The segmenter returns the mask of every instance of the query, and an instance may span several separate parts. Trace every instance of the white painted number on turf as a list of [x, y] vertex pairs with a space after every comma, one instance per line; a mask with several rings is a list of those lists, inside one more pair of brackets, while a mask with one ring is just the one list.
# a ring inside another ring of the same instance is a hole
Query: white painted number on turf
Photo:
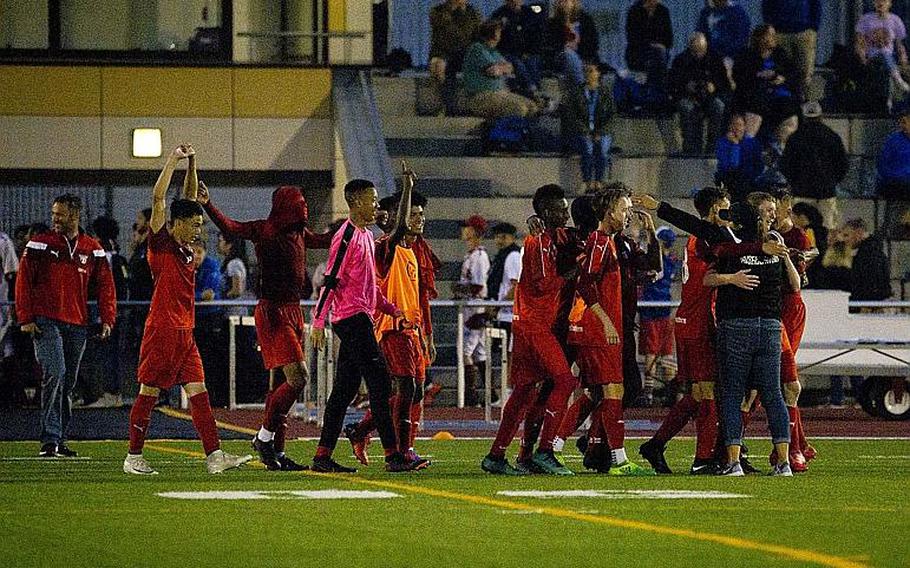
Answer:
[[189, 492], [169, 492], [157, 493], [158, 496], [167, 498], [189, 500], [287, 500], [291, 499], [310, 500], [366, 499], [386, 499], [399, 497], [399, 494], [383, 491], [330, 490], [280, 491], [211, 491]]
[[533, 491], [499, 491], [498, 495], [513, 497], [522, 497], [542, 499], [576, 498], [627, 499], [724, 499], [745, 498], [749, 497], [748, 495], [711, 491], [667, 490], [573, 490]]

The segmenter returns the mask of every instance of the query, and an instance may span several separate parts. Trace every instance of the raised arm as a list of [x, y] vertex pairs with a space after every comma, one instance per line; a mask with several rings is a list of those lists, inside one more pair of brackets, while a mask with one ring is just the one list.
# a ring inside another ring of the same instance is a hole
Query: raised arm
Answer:
[[395, 220], [391, 234], [391, 240], [392, 250], [404, 237], [408, 229], [408, 223], [411, 211], [411, 201], [414, 185], [416, 181], [416, 176], [410, 168], [405, 160], [401, 160], [402, 172], [402, 183], [403, 187], [401, 197], [399, 201]]
[[167, 218], [166, 207], [166, 197], [174, 172], [179, 161], [188, 157], [187, 145], [180, 145], [170, 153], [154, 187], [152, 199], [152, 212], [149, 224], [152, 233], [158, 233], [166, 222]]
[[191, 144], [187, 144], [188, 162], [187, 171], [184, 179], [183, 190], [182, 194], [184, 199], [196, 201], [199, 188], [199, 183], [196, 162], [195, 152]]
[[198, 193], [196, 201], [201, 204], [221, 233], [230, 238], [240, 238], [250, 240], [257, 240], [259, 236], [261, 222], [254, 221], [250, 222], [241, 222], [233, 220], [222, 212], [212, 203], [209, 191], [204, 182], [199, 182], [198, 187]]

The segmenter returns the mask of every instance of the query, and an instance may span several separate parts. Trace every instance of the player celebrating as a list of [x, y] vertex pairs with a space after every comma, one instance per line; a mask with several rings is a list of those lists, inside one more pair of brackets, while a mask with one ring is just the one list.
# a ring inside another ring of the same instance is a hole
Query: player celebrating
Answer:
[[[125, 473], [147, 475], [156, 474], [143, 457], [142, 450], [153, 410], [161, 389], [168, 389], [177, 384], [182, 385], [189, 398], [193, 423], [203, 443], [209, 473], [218, 473], [237, 467], [250, 460], [251, 456], [234, 456], [221, 450], [217, 428], [210, 406], [201, 359], [193, 335], [195, 302], [194, 297], [195, 263], [190, 245], [200, 237], [203, 221], [203, 210], [196, 201], [198, 188], [193, 148], [182, 144], [171, 152], [154, 188], [148, 252], [148, 260], [154, 279], [154, 291], [141, 345], [138, 378], [140, 390], [130, 414], [129, 451], [122, 466]], [[182, 197], [171, 204], [171, 228], [166, 227], [166, 194], [178, 161], [189, 158], [189, 164]]]

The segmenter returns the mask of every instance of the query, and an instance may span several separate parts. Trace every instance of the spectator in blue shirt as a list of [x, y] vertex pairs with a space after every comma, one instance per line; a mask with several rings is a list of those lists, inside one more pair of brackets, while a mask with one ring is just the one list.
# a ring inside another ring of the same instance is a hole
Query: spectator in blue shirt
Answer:
[[763, 170], [762, 151], [761, 146], [757, 139], [746, 134], [745, 116], [735, 113], [730, 119], [729, 128], [725, 136], [718, 139], [716, 146], [716, 154], [718, 161], [717, 170], [715, 174], [715, 183], [724, 184], [730, 194], [732, 203], [742, 201], [751, 190], [751, 184]]
[[[668, 358], [673, 354], [674, 339], [671, 321], [671, 308], [639, 308], [640, 331], [639, 336], [639, 354], [643, 356], [645, 364], [643, 398], [643, 406], [652, 406], [654, 388], [659, 377], [666, 385], [675, 378], [675, 367], [669, 364]], [[654, 280], [643, 287], [640, 301], [670, 301], [672, 284], [680, 267], [680, 260], [672, 250], [677, 235], [671, 228], [664, 226], [657, 229], [656, 234], [662, 256], [662, 271], [656, 274]]]
[[[195, 277], [195, 299], [202, 302], [221, 299], [222, 277], [219, 264], [215, 259], [208, 256], [204, 245], [198, 243], [193, 245], [194, 261], [197, 267]], [[209, 306], [197, 306], [196, 316], [203, 316], [220, 312], [221, 308]]]
[[748, 15], [742, 7], [728, 0], [711, 0], [709, 5], [702, 9], [697, 23], [696, 30], [704, 34], [708, 41], [709, 51], [724, 60], [728, 67], [732, 69], [732, 60], [747, 47], [751, 28], [751, 23]]
[[797, 86], [797, 93], [802, 100], [806, 99], [809, 83], [814, 72], [818, 32], [821, 18], [821, 0], [762, 0], [763, 21], [774, 27], [778, 33], [779, 44], [793, 62], [799, 74], [793, 83]]
[[877, 191], [879, 196], [886, 199], [886, 235], [892, 238], [910, 238], [910, 179], [910, 105], [901, 105], [897, 112], [898, 130], [890, 135], [885, 141], [877, 162]]

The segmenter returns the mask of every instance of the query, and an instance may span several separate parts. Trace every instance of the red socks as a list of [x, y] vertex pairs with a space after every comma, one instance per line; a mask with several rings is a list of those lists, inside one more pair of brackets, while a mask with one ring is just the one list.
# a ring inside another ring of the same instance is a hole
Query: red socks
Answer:
[[654, 434], [653, 439], [662, 444], [665, 444], [679, 433], [685, 426], [691, 418], [695, 416], [698, 409], [698, 404], [688, 393], [682, 398], [676, 402], [667, 415], [656, 433]]
[[522, 385], [515, 387], [503, 410], [500, 425], [495, 439], [490, 450], [490, 455], [499, 458], [503, 458], [508, 447], [514, 438], [518, 428], [539, 393], [535, 385]]
[[698, 402], [698, 409], [696, 417], [696, 426], [697, 430], [696, 445], [696, 451], [695, 458], [709, 460], [714, 454], [714, 449], [718, 433], [718, 420], [716, 408], [716, 404], [714, 399], [708, 399]]
[[130, 413], [129, 426], [129, 454], [141, 454], [144, 444], [152, 412], [159, 397], [139, 394], [136, 399]]
[[577, 431], [594, 409], [594, 402], [586, 391], [579, 396], [563, 415], [562, 423], [559, 428], [556, 436], [564, 440], [568, 438]]
[[265, 429], [271, 432], [276, 432], [280, 426], [284, 421], [286, 416], [296, 401], [302, 389], [295, 389], [289, 383], [285, 382], [272, 391], [267, 397], [266, 402], [263, 425]]
[[600, 404], [599, 409], [600, 419], [604, 429], [610, 449], [620, 449], [624, 447], [624, 427], [622, 401], [618, 399], [612, 399], [606, 398]]
[[205, 453], [208, 455], [220, 448], [220, 442], [214, 417], [211, 408], [207, 391], [193, 396], [189, 399], [193, 424], [201, 439]]
[[540, 436], [539, 451], [552, 451], [554, 442], [564, 417], [568, 400], [576, 386], [578, 380], [570, 373], [562, 377], [554, 378], [554, 388], [547, 398], [542, 429]]

